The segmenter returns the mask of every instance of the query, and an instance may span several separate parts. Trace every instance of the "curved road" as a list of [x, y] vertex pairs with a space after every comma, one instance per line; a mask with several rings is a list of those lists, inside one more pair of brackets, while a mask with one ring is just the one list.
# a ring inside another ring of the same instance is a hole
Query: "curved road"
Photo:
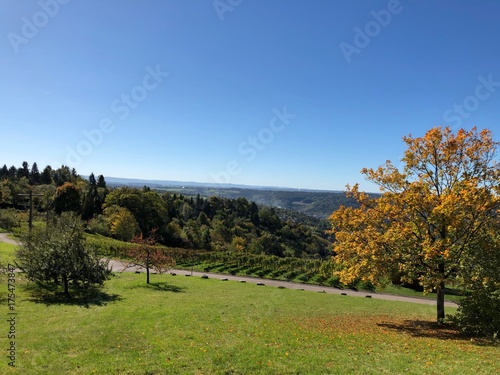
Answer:
[[[302, 284], [293, 282], [281, 281], [257, 278], [245, 276], [237, 276], [213, 273], [194, 272], [183, 270], [173, 269], [168, 272], [172, 274], [200, 277], [205, 275], [210, 278], [218, 278], [225, 281], [227, 280], [252, 283], [262, 285], [317, 292], [333, 294], [339, 294], [351, 296], [396, 301], [433, 305], [437, 304], [435, 300], [413, 297], [407, 297], [395, 295], [366, 292], [362, 292], [351, 290], [345, 290], [332, 287], [309, 285], [311, 284]], [[145, 272], [145, 268], [138, 266], [134, 266], [128, 267], [126, 263], [118, 260], [110, 260], [109, 264], [113, 271], [120, 272]], [[8, 233], [0, 233], [0, 242], [3, 242], [18, 245], [19, 242], [8, 237]], [[445, 306], [454, 307], [458, 306], [453, 302], [445, 302]]]
[[[431, 305], [436, 305], [436, 301], [431, 299], [412, 297], [408, 297], [395, 295], [349, 290], [351, 289], [340, 289], [332, 287], [303, 284], [292, 282], [257, 278], [245, 276], [237, 276], [222, 274], [201, 272], [185, 270], [172, 269], [168, 271], [171, 274], [199, 277], [204, 276], [211, 278], [217, 278], [221, 280], [245, 282], [268, 286], [281, 287], [290, 289], [305, 290], [309, 291], [333, 294], [340, 294], [350, 296], [369, 298], [395, 301], [415, 303]], [[145, 268], [138, 266], [133, 266], [127, 267], [126, 263], [116, 260], [109, 260], [109, 266], [116, 272], [145, 272]], [[457, 307], [456, 303], [448, 301], [444, 306], [453, 307]], [[149, 272], [155, 273], [153, 270]]]

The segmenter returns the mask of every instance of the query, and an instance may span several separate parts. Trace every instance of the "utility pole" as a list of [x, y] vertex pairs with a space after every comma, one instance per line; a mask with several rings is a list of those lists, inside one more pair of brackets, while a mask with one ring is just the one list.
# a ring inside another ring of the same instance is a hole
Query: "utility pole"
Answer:
[[30, 190], [29, 194], [17, 194], [20, 196], [28, 196], [29, 198], [29, 219], [28, 223], [29, 227], [29, 235], [33, 234], [32, 233], [33, 223], [33, 196], [43, 196], [43, 194], [33, 194], [33, 192], [34, 191]]

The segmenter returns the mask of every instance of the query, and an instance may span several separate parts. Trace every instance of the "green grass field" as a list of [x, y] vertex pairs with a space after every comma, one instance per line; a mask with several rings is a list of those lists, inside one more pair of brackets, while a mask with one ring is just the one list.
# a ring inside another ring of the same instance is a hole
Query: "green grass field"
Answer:
[[5, 261], [12, 262], [14, 258], [14, 252], [17, 246], [15, 245], [9, 244], [2, 242], [0, 242], [0, 259], [4, 259]]
[[[434, 325], [435, 307], [431, 306], [318, 293], [212, 279], [165, 275], [152, 275], [152, 285], [146, 286], [144, 274], [122, 273], [112, 278], [100, 292], [86, 299], [77, 297], [69, 303], [48, 292], [44, 298], [27, 286], [21, 275], [16, 277], [16, 368], [9, 367], [6, 354], [0, 361], [0, 373], [7, 374], [398, 374], [491, 374], [500, 372], [500, 348], [489, 343], [462, 337], [451, 329], [440, 329]], [[2, 315], [7, 316], [8, 307], [6, 286], [1, 299]], [[9, 349], [5, 333], [2, 337], [2, 349]], [[3, 318], [3, 332], [8, 332], [9, 323]]]

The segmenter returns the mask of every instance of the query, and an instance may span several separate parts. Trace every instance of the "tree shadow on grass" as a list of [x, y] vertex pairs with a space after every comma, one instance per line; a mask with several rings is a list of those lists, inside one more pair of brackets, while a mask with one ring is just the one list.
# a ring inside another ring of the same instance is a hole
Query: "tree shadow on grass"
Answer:
[[396, 322], [378, 323], [377, 325], [384, 328], [395, 331], [408, 334], [414, 337], [423, 338], [432, 338], [442, 340], [467, 341], [480, 346], [500, 346], [500, 342], [498, 340], [494, 340], [482, 337], [475, 337], [465, 334], [452, 324], [440, 324], [433, 321], [411, 320], [405, 320], [401, 322]]
[[185, 292], [185, 288], [170, 284], [166, 282], [160, 281], [162, 282], [150, 282], [150, 284], [145, 283], [140, 285], [135, 286], [135, 288], [143, 288], [153, 290], [168, 292], [179, 293], [183, 293]]
[[33, 302], [48, 305], [75, 305], [87, 308], [94, 306], [103, 306], [110, 303], [122, 300], [120, 296], [116, 294], [111, 294], [104, 292], [101, 288], [92, 286], [84, 289], [76, 287], [70, 288], [70, 296], [66, 296], [59, 286], [55, 285], [42, 285], [31, 283], [23, 286], [23, 288], [31, 297], [26, 300]]

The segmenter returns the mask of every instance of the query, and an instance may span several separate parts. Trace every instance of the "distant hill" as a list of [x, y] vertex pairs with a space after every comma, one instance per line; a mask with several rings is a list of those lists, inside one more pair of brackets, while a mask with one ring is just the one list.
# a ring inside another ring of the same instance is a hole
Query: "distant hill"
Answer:
[[[130, 178], [106, 177], [106, 182], [112, 186], [119, 186], [140, 187], [147, 186], [152, 188], [161, 187], [199, 187], [223, 189], [248, 189], [263, 190], [296, 191], [327, 192], [341, 192], [339, 191], [322, 190], [312, 189], [302, 189], [274, 186], [261, 186], [226, 183], [228, 184], [220, 183], [207, 183], [188, 181], [162, 180], [134, 179]], [[81, 176], [85, 178], [89, 176]]]
[[346, 197], [344, 192], [336, 191], [325, 191], [309, 190], [275, 187], [267, 187], [226, 184], [217, 184], [190, 182], [151, 180], [129, 179], [120, 178], [106, 177], [107, 186], [118, 186], [140, 187], [147, 186], [153, 189], [161, 191], [166, 191], [174, 193], [181, 193], [188, 196], [194, 196], [199, 195], [203, 197], [216, 196], [226, 198], [236, 198], [243, 197], [260, 205], [270, 206], [294, 210], [307, 215], [319, 218], [326, 218], [334, 211], [342, 205], [347, 206], [355, 206], [356, 202], [352, 199]]

